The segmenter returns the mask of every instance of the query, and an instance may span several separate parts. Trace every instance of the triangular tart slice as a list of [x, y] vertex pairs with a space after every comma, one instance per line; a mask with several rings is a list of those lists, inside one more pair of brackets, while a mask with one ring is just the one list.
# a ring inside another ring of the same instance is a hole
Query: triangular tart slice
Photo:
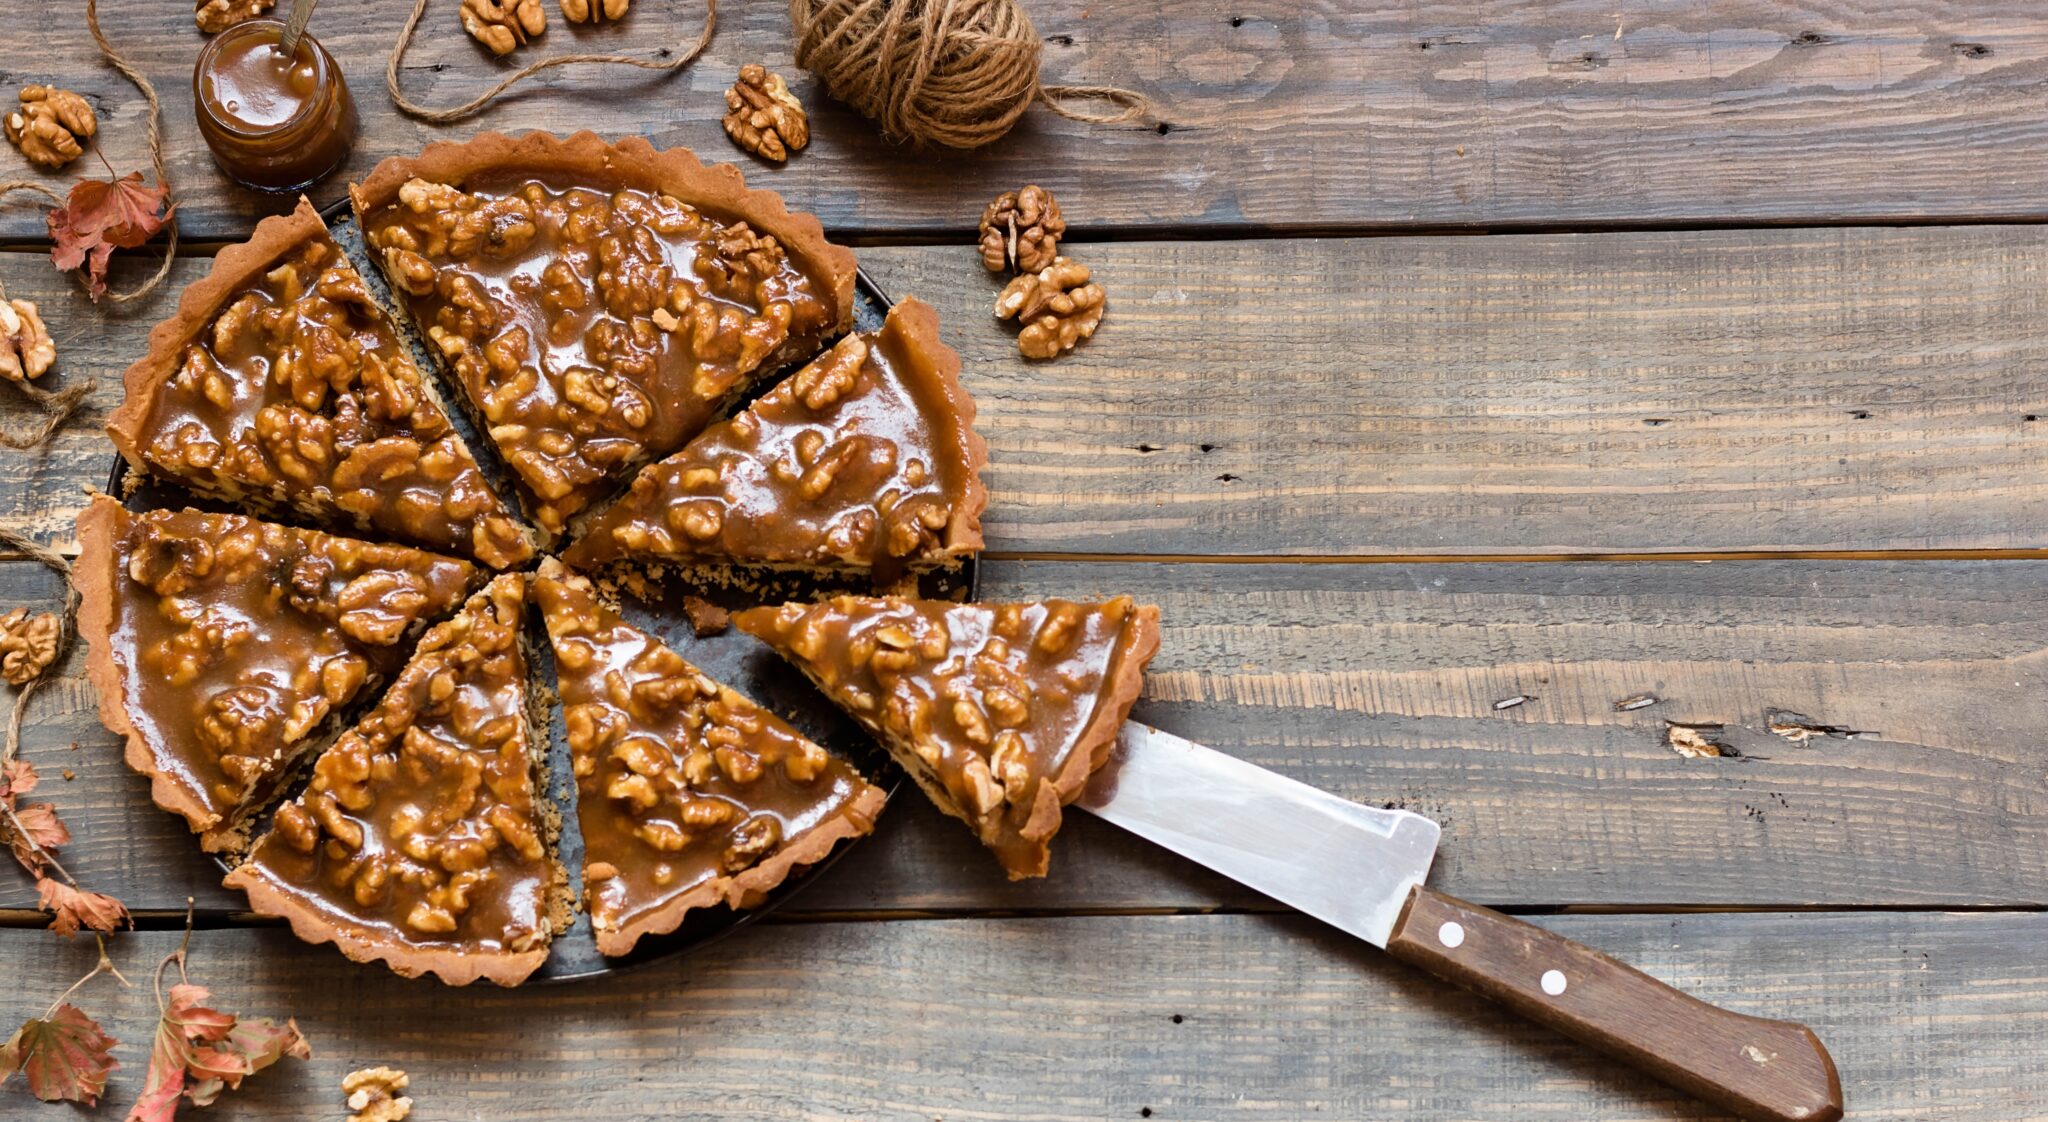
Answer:
[[316, 759], [307, 789], [278, 809], [272, 826], [225, 882], [246, 892], [256, 913], [284, 918], [307, 942], [332, 942], [352, 960], [384, 962], [402, 976], [432, 972], [453, 986], [481, 979], [516, 986], [544, 962], [552, 934], [565, 929], [570, 917], [566, 885], [552, 851], [557, 829], [553, 804], [544, 800], [540, 761], [546, 742], [522, 637], [527, 576], [508, 573], [472, 597], [457, 616], [429, 630], [378, 706]]
[[418, 157], [386, 160], [351, 195], [367, 239], [421, 331], [439, 351], [520, 484], [527, 511], [547, 534], [562, 534], [576, 514], [613, 491], [636, 469], [679, 448], [762, 374], [812, 355], [823, 341], [850, 326], [855, 265], [852, 252], [827, 243], [815, 217], [790, 213], [772, 191], [749, 191], [735, 167], [702, 165], [687, 149], [657, 151], [640, 137], [611, 144], [586, 131], [564, 139], [534, 132], [517, 139], [489, 132], [464, 143], [431, 145]]
[[588, 581], [548, 561], [534, 590], [555, 650], [559, 687], [578, 794], [578, 817], [584, 848], [585, 903], [602, 954], [625, 955], [641, 937], [672, 932], [691, 909], [722, 903], [738, 908], [752, 907], [794, 870], [824, 858], [840, 840], [867, 834], [887, 797], [845, 762], [799, 734], [780, 718], [712, 679], [649, 634], [628, 625], [595, 595]]
[[218, 253], [208, 276], [186, 288], [176, 314], [151, 332], [148, 353], [125, 372], [126, 398], [110, 419], [106, 431], [132, 467], [174, 480], [197, 492], [275, 518], [297, 513], [328, 525], [370, 531], [435, 550], [461, 553], [498, 568], [521, 564], [533, 555], [532, 537], [491, 490], [394, 328], [311, 204], [302, 199], [294, 213], [262, 220], [249, 240]]
[[79, 629], [89, 644], [88, 669], [106, 727], [125, 737], [127, 762], [151, 779], [156, 803], [186, 818], [210, 851], [242, 847], [247, 814], [271, 796], [306, 751], [334, 729], [343, 710], [398, 669], [406, 641], [459, 605], [481, 575], [470, 563], [402, 546], [364, 542], [234, 515], [185, 510], [132, 514], [104, 495], [95, 497], [78, 520], [80, 555], [74, 571], [81, 597]]
[[936, 311], [919, 300], [907, 299], [893, 307], [879, 332], [851, 335], [732, 418], [709, 428], [681, 451], [641, 472], [621, 500], [593, 521], [564, 559], [574, 567], [597, 568], [623, 559], [642, 562], [732, 562], [778, 568], [871, 571], [879, 584], [980, 549], [980, 519], [988, 498], [978, 474], [987, 461], [986, 445], [973, 429], [974, 404], [959, 383], [959, 356], [938, 340]]
[[771, 644], [831, 698], [872, 732], [941, 809], [967, 823], [1014, 879], [1044, 875], [1064, 805], [1077, 798], [1091, 773], [1105, 763], [1158, 644], [1158, 609], [1121, 598], [1094, 604], [1052, 600], [1034, 603], [984, 604], [843, 596], [823, 602], [751, 609], [733, 616], [736, 625]]

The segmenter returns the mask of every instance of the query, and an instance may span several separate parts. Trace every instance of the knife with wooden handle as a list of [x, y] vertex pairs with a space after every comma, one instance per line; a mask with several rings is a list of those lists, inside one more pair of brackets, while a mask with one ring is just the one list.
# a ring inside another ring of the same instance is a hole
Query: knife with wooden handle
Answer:
[[1112, 760], [1096, 774], [1077, 804], [1117, 825], [1388, 951], [1396, 957], [1651, 1074], [1689, 1094], [1756, 1122], [1835, 1122], [1844, 1112], [1838, 1073], [1823, 1043], [1804, 1025], [1747, 1016], [1700, 1001], [1601, 953], [1533, 925], [1424, 887], [1441, 831], [1437, 822], [1411, 812], [1363, 806], [1134, 721], [1125, 724]]

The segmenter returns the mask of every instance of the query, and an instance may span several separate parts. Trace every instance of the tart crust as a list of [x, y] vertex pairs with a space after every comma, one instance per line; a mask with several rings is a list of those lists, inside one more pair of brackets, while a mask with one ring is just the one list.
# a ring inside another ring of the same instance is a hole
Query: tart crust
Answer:
[[828, 242], [818, 218], [806, 212], [790, 212], [780, 194], [764, 189], [747, 189], [742, 173], [732, 164], [706, 165], [688, 148], [657, 149], [643, 137], [631, 136], [612, 143], [586, 129], [561, 138], [540, 130], [515, 137], [499, 132], [484, 132], [465, 142], [434, 142], [415, 157], [392, 157], [381, 162], [361, 183], [350, 185], [350, 198], [359, 223], [372, 212], [397, 201], [399, 189], [414, 177], [461, 188], [475, 179], [510, 172], [558, 175], [577, 186], [619, 185], [667, 193], [718, 218], [741, 221], [776, 238], [830, 298], [837, 313], [835, 334], [851, 327], [857, 262], [852, 250]]

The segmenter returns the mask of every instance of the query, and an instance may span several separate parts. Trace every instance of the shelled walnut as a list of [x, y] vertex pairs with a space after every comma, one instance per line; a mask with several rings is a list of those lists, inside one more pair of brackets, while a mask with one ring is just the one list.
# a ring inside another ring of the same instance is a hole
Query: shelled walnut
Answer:
[[539, 0], [463, 0], [460, 16], [464, 29], [495, 55], [504, 56], [530, 40], [543, 34], [546, 28], [545, 14]]
[[266, 14], [274, 8], [276, 0], [195, 0], [195, 20], [199, 30], [207, 34], [214, 34], [240, 23]]
[[1050, 359], [1072, 349], [1079, 341], [1092, 337], [1102, 320], [1107, 298], [1101, 286], [1090, 281], [1090, 269], [1065, 257], [1056, 257], [1046, 269], [1014, 278], [997, 297], [994, 314], [1000, 319], [1015, 319], [1023, 327], [1018, 339], [1019, 351], [1028, 359]]
[[59, 616], [53, 612], [44, 612], [31, 615], [27, 607], [18, 607], [0, 616], [0, 677], [10, 685], [20, 687], [40, 676], [55, 657], [63, 625]]
[[627, 14], [630, 0], [560, 0], [560, 8], [565, 19], [573, 23], [595, 23], [604, 20], [619, 20]]
[[354, 1071], [343, 1078], [342, 1087], [351, 1114], [348, 1122], [401, 1122], [409, 1116], [413, 1100], [400, 1094], [409, 1086], [409, 1077], [405, 1072], [387, 1067], [380, 1066]]
[[34, 84], [23, 88], [19, 94], [20, 108], [8, 114], [4, 122], [5, 135], [32, 164], [51, 169], [61, 168], [82, 154], [83, 144], [96, 134], [97, 121], [90, 104], [78, 94], [46, 85]]
[[726, 100], [729, 111], [723, 119], [724, 129], [734, 142], [756, 156], [774, 162], [786, 160], [790, 152], [804, 148], [809, 140], [808, 120], [802, 105], [788, 89], [785, 80], [758, 64], [747, 64], [740, 69], [737, 82], [727, 91]]
[[33, 380], [47, 371], [56, 358], [56, 350], [36, 304], [30, 301], [16, 299], [0, 301], [0, 378], [18, 382]]
[[999, 273], [1012, 271], [1034, 273], [1049, 267], [1057, 256], [1058, 242], [1067, 229], [1058, 204], [1050, 192], [1036, 185], [1028, 185], [1018, 190], [1003, 193], [988, 205], [981, 219], [979, 244], [983, 263], [989, 271]]

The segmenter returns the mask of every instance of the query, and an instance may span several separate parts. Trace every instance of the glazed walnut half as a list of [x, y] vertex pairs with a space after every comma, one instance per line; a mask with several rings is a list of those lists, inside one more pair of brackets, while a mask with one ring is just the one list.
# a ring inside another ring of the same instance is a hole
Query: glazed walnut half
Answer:
[[747, 64], [740, 69], [738, 79], [726, 94], [728, 112], [723, 120], [725, 130], [734, 142], [756, 156], [774, 162], [786, 160], [790, 152], [804, 148], [809, 140], [808, 120], [802, 105], [788, 89], [784, 79], [757, 64]]
[[980, 223], [980, 251], [984, 265], [991, 272], [1038, 272], [1052, 265], [1057, 255], [1058, 242], [1067, 230], [1058, 203], [1050, 192], [1036, 185], [1029, 185], [1015, 191], [1005, 192], [986, 207]]
[[1091, 282], [1089, 268], [1066, 257], [1056, 257], [1050, 266], [1040, 272], [1023, 274], [1013, 279], [998, 296], [994, 312], [999, 319], [1016, 319], [1022, 327], [1018, 340], [1019, 350], [1028, 359], [1049, 359], [1072, 349], [1079, 341], [1092, 337], [1100, 323], [1106, 307], [1106, 296], [1100, 285]]
[[96, 117], [89, 103], [77, 93], [39, 84], [25, 87], [18, 94], [22, 106], [5, 117], [4, 130], [7, 137], [32, 164], [51, 169], [62, 168], [83, 153], [83, 144], [96, 134]]
[[505, 56], [530, 40], [543, 34], [546, 28], [546, 16], [539, 0], [463, 0], [460, 15], [463, 28], [496, 56]]

